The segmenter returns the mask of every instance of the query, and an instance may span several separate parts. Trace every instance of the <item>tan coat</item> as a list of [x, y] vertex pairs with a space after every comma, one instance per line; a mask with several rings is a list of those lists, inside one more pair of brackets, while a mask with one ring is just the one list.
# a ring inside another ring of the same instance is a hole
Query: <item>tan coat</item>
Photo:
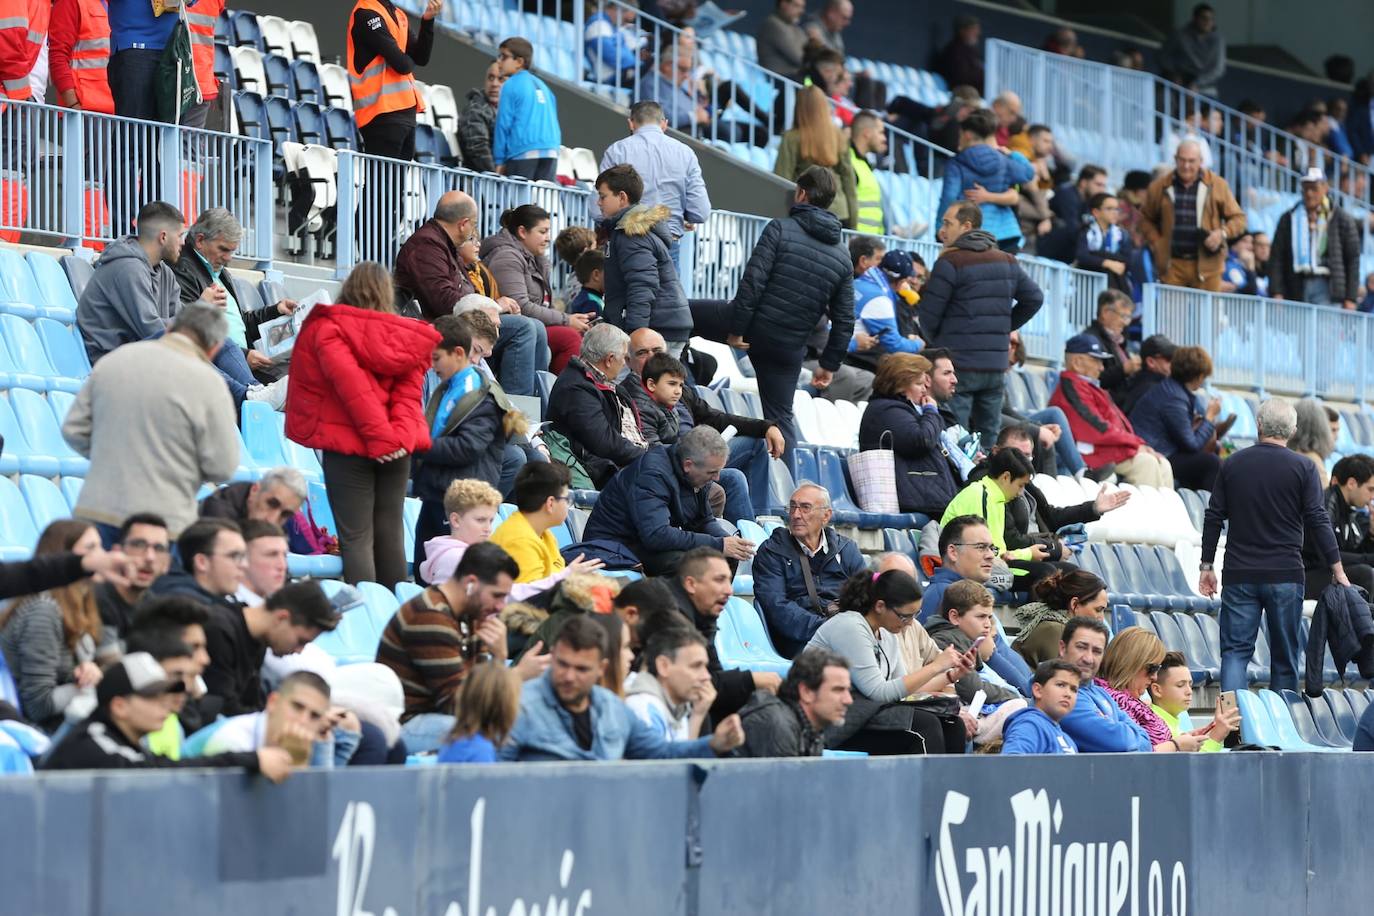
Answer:
[[[1162, 280], [1170, 275], [1170, 246], [1175, 220], [1173, 190], [1175, 172], [1171, 171], [1152, 182], [1147, 191], [1138, 227], [1145, 244], [1150, 247], [1156, 274]], [[1225, 180], [1213, 172], [1204, 170], [1201, 174], [1198, 195], [1199, 225], [1204, 235], [1218, 228], [1223, 229], [1228, 244], [1241, 236], [1246, 231], [1246, 216]], [[1224, 245], [1213, 253], [1200, 246], [1197, 267], [1200, 278], [1219, 278], [1224, 266], [1227, 250]], [[1186, 283], [1190, 286], [1202, 285], [1198, 283]]]

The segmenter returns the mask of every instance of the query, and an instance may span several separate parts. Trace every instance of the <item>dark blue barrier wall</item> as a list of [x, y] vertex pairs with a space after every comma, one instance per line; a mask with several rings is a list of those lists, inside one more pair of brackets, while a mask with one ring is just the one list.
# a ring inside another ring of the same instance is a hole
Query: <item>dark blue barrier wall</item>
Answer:
[[1366, 913], [1374, 896], [1374, 871], [1365, 862], [1374, 756], [1237, 754], [1187, 757], [970, 758], [444, 768], [301, 773], [280, 788], [242, 775], [208, 773], [81, 775], [0, 778], [0, 914], [82, 916], [338, 914], [342, 916], [587, 916], [591, 914], [820, 914], [920, 912], [950, 916], [1007, 916], [1245, 914], [1249, 916]]

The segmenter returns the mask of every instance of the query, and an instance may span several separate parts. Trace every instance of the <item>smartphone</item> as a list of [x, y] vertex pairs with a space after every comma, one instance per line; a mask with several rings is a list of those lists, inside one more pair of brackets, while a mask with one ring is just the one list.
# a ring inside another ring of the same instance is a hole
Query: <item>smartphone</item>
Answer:
[[973, 642], [971, 648], [973, 650], [977, 650], [980, 646], [987, 638], [986, 636], [978, 636]]
[[1218, 705], [1220, 710], [1229, 712], [1229, 711], [1237, 708], [1237, 700], [1236, 691], [1224, 691], [1219, 694]]
[[737, 434], [738, 430], [734, 425], [728, 425], [725, 429], [721, 431], [721, 437], [724, 441], [728, 442]]

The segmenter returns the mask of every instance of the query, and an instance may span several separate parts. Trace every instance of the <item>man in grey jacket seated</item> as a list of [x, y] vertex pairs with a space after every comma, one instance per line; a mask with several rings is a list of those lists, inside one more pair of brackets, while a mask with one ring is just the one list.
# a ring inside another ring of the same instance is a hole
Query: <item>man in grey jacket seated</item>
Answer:
[[745, 742], [734, 754], [741, 757], [817, 757], [822, 755], [825, 729], [843, 722], [848, 708], [853, 702], [848, 662], [842, 657], [821, 649], [809, 649], [798, 654], [776, 696], [765, 690], [757, 691], [739, 715], [745, 729]]

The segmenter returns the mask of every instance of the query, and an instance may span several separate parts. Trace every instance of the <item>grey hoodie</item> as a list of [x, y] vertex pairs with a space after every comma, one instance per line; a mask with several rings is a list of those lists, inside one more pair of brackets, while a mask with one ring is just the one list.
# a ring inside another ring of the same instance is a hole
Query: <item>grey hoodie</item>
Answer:
[[128, 236], [109, 245], [96, 264], [94, 272], [81, 297], [76, 312], [76, 321], [92, 363], [123, 344], [152, 338], [162, 331], [179, 308], [179, 287], [171, 266], [162, 262], [152, 266], [135, 236]]
[[[635, 714], [650, 724], [659, 727], [648, 715], [649, 708], [653, 708], [664, 720], [669, 729], [678, 728], [690, 715], [693, 709], [690, 702], [675, 706], [670, 701], [662, 685], [654, 675], [640, 671], [632, 678], [626, 691], [626, 703]], [[665, 736], [668, 740], [683, 740], [679, 737], [669, 734]]]

